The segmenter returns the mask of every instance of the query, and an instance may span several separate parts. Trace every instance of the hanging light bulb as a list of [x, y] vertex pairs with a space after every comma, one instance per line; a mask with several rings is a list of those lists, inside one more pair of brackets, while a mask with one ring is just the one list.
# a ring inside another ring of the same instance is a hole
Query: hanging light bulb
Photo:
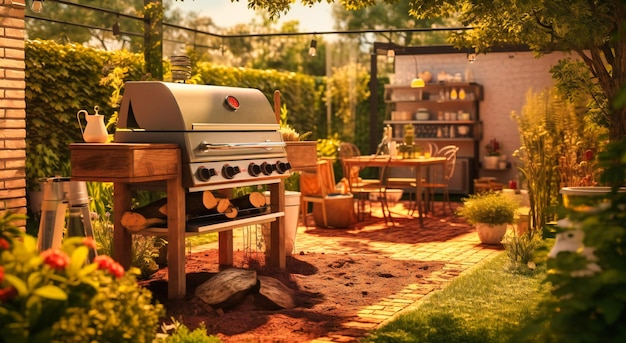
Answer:
[[43, 4], [44, 0], [32, 0], [31, 6], [31, 10], [36, 13], [41, 13], [43, 8]]
[[413, 56], [415, 63], [415, 74], [416, 74], [415, 78], [412, 79], [410, 86], [412, 88], [421, 88], [425, 87], [425, 82], [419, 75], [417, 63], [417, 59], [415, 55], [413, 55]]
[[317, 42], [315, 38], [311, 40], [309, 51], [309, 55], [314, 57], [315, 56], [317, 51], [316, 52]]
[[118, 21], [116, 18], [116, 22], [113, 24], [112, 29], [112, 33], [115, 37], [116, 36], [120, 35], [120, 26]]

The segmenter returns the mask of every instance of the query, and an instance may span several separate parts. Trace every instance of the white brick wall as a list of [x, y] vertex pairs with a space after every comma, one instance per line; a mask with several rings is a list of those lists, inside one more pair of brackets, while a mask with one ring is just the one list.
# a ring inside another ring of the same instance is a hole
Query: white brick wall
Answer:
[[[549, 71], [560, 59], [576, 57], [569, 54], [559, 53], [552, 53], [537, 59], [531, 52], [511, 52], [509, 53], [491, 53], [478, 55], [475, 63], [468, 63], [466, 54], [438, 54], [417, 56], [417, 61], [420, 72], [427, 70], [432, 73], [434, 82], [438, 73], [443, 70], [450, 74], [460, 73], [463, 77], [467, 68], [471, 69], [474, 77], [474, 81], [484, 86], [484, 99], [480, 104], [480, 114], [484, 130], [483, 139], [480, 143], [480, 159], [485, 152], [484, 147], [490, 138], [494, 137], [502, 143], [503, 153], [507, 154], [509, 162], [516, 162], [512, 155], [520, 145], [517, 123], [510, 118], [513, 111], [520, 114], [525, 102], [526, 96], [529, 90], [536, 92], [545, 90], [553, 85], [553, 80]], [[415, 60], [413, 56], [396, 56], [396, 63], [395, 70], [396, 78], [408, 73], [411, 79], [415, 74]], [[517, 177], [517, 170], [513, 168], [505, 171], [495, 171], [479, 170], [479, 176], [495, 176], [501, 183]]]

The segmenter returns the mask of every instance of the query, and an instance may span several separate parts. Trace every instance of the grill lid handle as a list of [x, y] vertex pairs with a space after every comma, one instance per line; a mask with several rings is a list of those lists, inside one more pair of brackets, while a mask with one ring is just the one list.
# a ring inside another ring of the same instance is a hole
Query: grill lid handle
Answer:
[[269, 151], [276, 147], [284, 147], [287, 145], [283, 142], [267, 142], [259, 143], [255, 142], [251, 143], [209, 143], [203, 140], [199, 145], [199, 150], [202, 152], [208, 152], [211, 150], [219, 150], [240, 149], [244, 149], [255, 148], [264, 149]]

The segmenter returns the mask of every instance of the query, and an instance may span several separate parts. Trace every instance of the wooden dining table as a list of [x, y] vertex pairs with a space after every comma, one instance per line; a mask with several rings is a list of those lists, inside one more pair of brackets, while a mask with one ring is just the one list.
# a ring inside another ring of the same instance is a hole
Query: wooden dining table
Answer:
[[387, 155], [364, 155], [362, 156], [343, 158], [344, 170], [352, 170], [353, 167], [363, 168], [368, 167], [409, 167], [415, 170], [416, 197], [415, 201], [418, 209], [418, 214], [420, 226], [423, 226], [423, 217], [424, 209], [422, 203], [422, 180], [428, 181], [428, 173], [423, 172], [428, 168], [437, 165], [445, 165], [446, 161], [445, 157], [422, 157], [410, 158], [390, 157]]

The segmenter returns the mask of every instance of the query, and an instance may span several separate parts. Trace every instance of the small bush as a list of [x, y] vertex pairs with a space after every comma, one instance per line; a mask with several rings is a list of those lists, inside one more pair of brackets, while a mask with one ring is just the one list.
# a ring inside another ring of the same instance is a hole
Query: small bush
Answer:
[[542, 242], [538, 235], [533, 235], [526, 233], [520, 235], [516, 234], [506, 236], [504, 244], [505, 249], [510, 262], [513, 269], [526, 269], [524, 268], [534, 269], [536, 264], [535, 257], [535, 252], [537, 248]]
[[[219, 338], [214, 336], [207, 336], [204, 323], [191, 332], [185, 325], [173, 319], [173, 324], [169, 325], [163, 325], [164, 337], [158, 340], [159, 343], [218, 343], [222, 341]], [[172, 329], [174, 330], [169, 334], [166, 333]]]
[[48, 249], [40, 253], [37, 248], [37, 239], [15, 228], [11, 221], [22, 218], [5, 212], [0, 217], [0, 337], [3, 342], [153, 342], [160, 318], [165, 313], [162, 305], [153, 303], [151, 293], [137, 284], [138, 269], [125, 270], [108, 256], [100, 255], [92, 262], [88, 261], [90, 249], [96, 249], [95, 242], [89, 237], [66, 237], [61, 248]]

